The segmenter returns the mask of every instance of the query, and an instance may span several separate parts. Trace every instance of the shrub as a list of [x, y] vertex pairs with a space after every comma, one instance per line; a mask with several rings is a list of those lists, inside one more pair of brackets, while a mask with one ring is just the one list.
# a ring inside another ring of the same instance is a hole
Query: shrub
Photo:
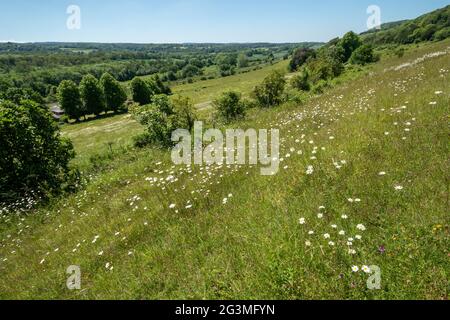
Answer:
[[286, 81], [283, 73], [276, 71], [267, 76], [264, 80], [263, 83], [255, 88], [253, 93], [255, 98], [257, 102], [260, 107], [271, 107], [276, 106], [282, 103], [282, 99], [283, 93], [285, 89]]
[[328, 81], [324, 80], [319, 80], [312, 88], [312, 92], [315, 94], [319, 94], [323, 93], [326, 89], [330, 87], [330, 83]]
[[310, 71], [310, 78], [312, 83], [316, 83], [321, 80], [327, 80], [333, 78], [334, 74], [333, 67], [329, 60], [323, 57], [309, 61], [308, 66], [307, 66]]
[[375, 62], [377, 60], [374, 54], [373, 47], [370, 45], [363, 45], [354, 51], [349, 61], [353, 64], [365, 65], [371, 63]]
[[34, 192], [45, 195], [58, 193], [62, 188], [63, 184], [69, 180], [70, 175], [69, 162], [74, 156], [73, 148], [70, 140], [60, 137], [59, 130], [46, 107], [29, 100], [24, 100], [20, 105], [9, 101], [0, 101], [0, 202], [10, 202]]
[[305, 48], [301, 48], [297, 50], [296, 50], [289, 65], [289, 70], [292, 72], [296, 71], [300, 67], [306, 63], [308, 59], [313, 58], [317, 55], [313, 49]]
[[304, 67], [300, 73], [292, 78], [291, 82], [291, 86], [296, 89], [304, 91], [309, 91], [311, 87], [309, 70], [305, 68]]
[[218, 98], [213, 103], [218, 112], [221, 117], [227, 121], [230, 121], [239, 118], [243, 118], [245, 115], [245, 105], [241, 98], [241, 94], [237, 92], [233, 91], [229, 91], [224, 93]]
[[190, 98], [181, 96], [175, 96], [172, 100], [173, 109], [174, 111], [182, 121], [184, 123], [183, 127], [191, 131], [194, 126], [194, 122], [198, 119], [195, 108]]
[[450, 37], [450, 27], [446, 27], [438, 31], [434, 34], [434, 39], [440, 41], [446, 39]]
[[343, 50], [343, 56], [344, 60], [342, 62], [344, 63], [348, 61], [355, 50], [359, 48], [362, 44], [362, 42], [359, 36], [353, 32], [349, 32], [344, 35], [344, 36], [340, 41], [337, 46], [341, 46]]
[[140, 147], [150, 144], [155, 144], [164, 147], [169, 147], [174, 144], [171, 140], [172, 132], [178, 129], [186, 129], [191, 130], [194, 124], [195, 116], [192, 105], [188, 99], [182, 98], [175, 98], [175, 103], [170, 101], [167, 96], [160, 95], [156, 96], [152, 104], [145, 105], [132, 108], [132, 113], [136, 120], [146, 127], [146, 132], [134, 138], [135, 146]]
[[403, 47], [399, 47], [395, 49], [394, 53], [398, 58], [402, 58], [404, 56], [405, 52], [405, 48]]

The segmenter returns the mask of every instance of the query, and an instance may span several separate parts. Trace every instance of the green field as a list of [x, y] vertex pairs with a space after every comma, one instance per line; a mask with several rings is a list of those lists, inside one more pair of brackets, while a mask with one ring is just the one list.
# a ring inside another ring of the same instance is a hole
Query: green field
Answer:
[[274, 70], [278, 70], [287, 71], [289, 61], [285, 60], [258, 70], [227, 77], [210, 80], [196, 82], [191, 84], [186, 84], [173, 87], [173, 93], [189, 97], [197, 104], [207, 103], [212, 101], [221, 93], [228, 90], [237, 90], [241, 92], [245, 95], [247, 95], [252, 91], [255, 86], [259, 84], [264, 77]]
[[[122, 148], [131, 144], [132, 137], [143, 131], [143, 128], [128, 115], [118, 115], [107, 118], [98, 120], [92, 120], [84, 123], [67, 125], [62, 127], [63, 135], [68, 137], [73, 141], [77, 155], [75, 163], [84, 166], [89, 165], [89, 159], [96, 155], [103, 154], [108, 151]], [[259, 70], [227, 77], [223, 78], [196, 82], [192, 84], [179, 85], [171, 89], [174, 93], [185, 96], [190, 97], [200, 111], [210, 111], [211, 107], [211, 101], [225, 91], [230, 89], [240, 91], [245, 95], [249, 95], [253, 88], [261, 82], [264, 77], [274, 70], [279, 70], [286, 71], [287, 67], [288, 61], [283, 61], [270, 66], [266, 67]]]
[[[84, 189], [25, 217], [8, 216], [1, 218], [0, 273], [0, 298], [53, 299], [448, 299], [450, 265], [448, 203], [448, 127], [450, 99], [450, 40], [409, 49], [403, 58], [390, 57], [369, 68], [354, 81], [343, 79], [340, 84], [300, 105], [291, 103], [272, 109], [251, 111], [246, 120], [231, 124], [237, 128], [280, 128], [281, 146], [281, 171], [275, 176], [261, 176], [258, 167], [240, 166], [180, 167], [172, 165], [169, 152], [157, 149], [131, 150], [115, 156], [108, 165], [108, 169], [96, 175]], [[130, 139], [141, 128], [125, 116], [111, 118], [64, 127], [64, 133], [73, 139], [81, 163], [94, 154], [108, 152], [108, 142], [114, 142], [113, 150]], [[173, 91], [192, 97], [196, 103], [208, 101], [225, 89], [233, 87], [246, 93], [267, 74], [267, 70], [177, 87]], [[352, 266], [379, 266], [381, 273], [381, 290], [369, 290], [366, 285], [368, 275], [363, 272], [352, 272]], [[67, 268], [72, 265], [81, 266], [82, 290], [72, 292], [66, 288]]]

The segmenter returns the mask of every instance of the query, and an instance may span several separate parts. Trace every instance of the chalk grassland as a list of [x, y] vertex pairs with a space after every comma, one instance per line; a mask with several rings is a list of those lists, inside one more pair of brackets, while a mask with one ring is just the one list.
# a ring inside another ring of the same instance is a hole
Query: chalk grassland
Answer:
[[[357, 80], [345, 82], [302, 105], [288, 104], [272, 110], [254, 110], [247, 120], [232, 125], [241, 128], [280, 128], [282, 160], [279, 174], [271, 177], [260, 176], [259, 168], [246, 166], [176, 167], [171, 164], [169, 152], [148, 149], [132, 152], [114, 160], [109, 170], [93, 178], [84, 190], [26, 218], [3, 217], [1, 222], [0, 273], [0, 298], [125, 299], [219, 298], [225, 299], [448, 299], [449, 258], [448, 193], [448, 120], [450, 100], [450, 41], [444, 41], [408, 51], [403, 58], [391, 58], [374, 66]], [[81, 291], [71, 291], [66, 288], [66, 270], [71, 264], [80, 266], [82, 274]], [[368, 274], [360, 269], [365, 266], [377, 265], [381, 271], [381, 290], [369, 290], [366, 285]]]
[[[143, 132], [143, 128], [128, 115], [119, 115], [112, 117], [98, 120], [94, 120], [83, 123], [71, 125], [67, 125], [62, 128], [63, 135], [69, 138], [73, 141], [77, 155], [74, 164], [85, 168], [90, 166], [90, 159], [106, 153], [116, 153], [128, 148], [131, 143], [133, 136]], [[227, 90], [239, 90], [244, 96], [248, 96], [256, 85], [260, 83], [264, 77], [274, 70], [287, 71], [288, 60], [273, 64], [258, 70], [222, 78], [195, 82], [191, 84], [178, 85], [172, 88], [174, 94], [190, 97], [200, 113], [211, 113], [212, 101], [223, 92]]]

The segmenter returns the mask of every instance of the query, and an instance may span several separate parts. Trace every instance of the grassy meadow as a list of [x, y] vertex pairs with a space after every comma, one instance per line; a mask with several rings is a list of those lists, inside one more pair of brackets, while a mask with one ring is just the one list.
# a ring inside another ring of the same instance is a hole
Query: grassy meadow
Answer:
[[[108, 168], [94, 175], [82, 190], [25, 216], [0, 216], [0, 299], [341, 299], [448, 299], [450, 262], [448, 198], [449, 165], [448, 160], [448, 127], [450, 99], [450, 40], [409, 48], [402, 58], [390, 56], [367, 68], [353, 79], [344, 77], [323, 94], [311, 97], [302, 104], [291, 103], [271, 109], [252, 110], [246, 119], [232, 124], [234, 128], [279, 128], [281, 141], [280, 170], [275, 176], [261, 176], [258, 166], [226, 166], [181, 167], [172, 165], [169, 152], [152, 148], [119, 152], [103, 159]], [[63, 127], [64, 134], [74, 141], [80, 163], [88, 162], [92, 155], [111, 152], [129, 144], [130, 138], [142, 129], [125, 115]], [[232, 88], [248, 93], [271, 68], [220, 79], [199, 82], [174, 88], [174, 92], [192, 97], [196, 103], [208, 102], [225, 89]], [[72, 265], [80, 265], [82, 276], [81, 290], [70, 291], [66, 288], [67, 268]], [[378, 266], [381, 271], [381, 289], [369, 290], [366, 284], [369, 275], [362, 270], [363, 266]]]
[[[78, 124], [64, 125], [62, 128], [63, 135], [71, 139], [74, 145], [77, 155], [74, 163], [83, 168], [89, 168], [91, 165], [91, 159], [95, 160], [103, 155], [109, 156], [110, 154], [123, 153], [123, 150], [129, 149], [132, 141], [132, 137], [144, 131], [143, 127], [136, 122], [129, 114], [123, 115], [110, 116], [99, 120], [92, 120]], [[285, 60], [255, 71], [233, 75], [228, 77], [195, 82], [191, 84], [178, 85], [172, 88], [174, 94], [185, 96], [190, 98], [197, 108], [200, 116], [210, 113], [212, 108], [212, 100], [223, 92], [230, 90], [238, 90], [245, 96], [249, 95], [255, 86], [259, 84], [268, 74], [274, 70], [279, 70], [286, 71], [289, 60]]]

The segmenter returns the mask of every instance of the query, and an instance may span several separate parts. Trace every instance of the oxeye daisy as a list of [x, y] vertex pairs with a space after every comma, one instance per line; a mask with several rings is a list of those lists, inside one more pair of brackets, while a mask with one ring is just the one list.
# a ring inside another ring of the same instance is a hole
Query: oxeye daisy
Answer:
[[363, 266], [362, 267], [362, 271], [366, 273], [370, 273], [371, 271], [369, 267], [365, 265]]

